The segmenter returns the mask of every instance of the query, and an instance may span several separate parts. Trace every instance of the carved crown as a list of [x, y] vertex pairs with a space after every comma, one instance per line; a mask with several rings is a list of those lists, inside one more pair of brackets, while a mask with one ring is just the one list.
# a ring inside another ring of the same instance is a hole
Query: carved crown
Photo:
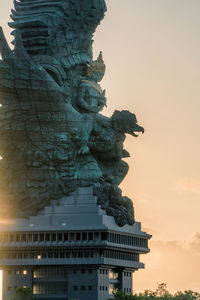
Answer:
[[105, 69], [106, 67], [104, 63], [103, 58], [102, 52], [101, 51], [97, 59], [98, 60], [93, 61], [92, 64], [87, 64], [87, 69], [86, 69], [88, 77], [89, 76], [91, 76], [93, 72], [100, 72], [105, 73]]

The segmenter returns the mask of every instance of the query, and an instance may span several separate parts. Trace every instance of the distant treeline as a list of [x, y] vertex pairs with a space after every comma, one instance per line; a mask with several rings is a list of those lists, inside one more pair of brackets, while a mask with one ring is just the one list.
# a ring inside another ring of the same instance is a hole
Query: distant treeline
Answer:
[[[155, 291], [147, 290], [142, 293], [136, 294], [129, 294], [122, 291], [118, 291], [114, 292], [114, 299], [119, 300], [163, 300], [167, 299], [176, 300], [200, 300], [200, 293], [196, 292], [190, 290], [182, 292], [179, 291], [174, 294], [169, 293], [167, 289], [167, 285], [165, 283], [160, 283]], [[107, 299], [110, 300], [112, 299]]]

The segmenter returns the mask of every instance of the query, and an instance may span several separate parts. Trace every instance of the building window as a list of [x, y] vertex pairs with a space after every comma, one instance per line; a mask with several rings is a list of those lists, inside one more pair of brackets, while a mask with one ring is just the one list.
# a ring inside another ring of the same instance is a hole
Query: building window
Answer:
[[16, 236], [16, 242], [20, 242], [20, 235], [18, 233]]
[[118, 273], [116, 271], [110, 270], [109, 273], [109, 279], [114, 279], [114, 280], [118, 279]]
[[27, 270], [23, 270], [23, 275], [27, 275]]
[[40, 234], [40, 242], [44, 242], [44, 234]]
[[10, 287], [9, 285], [7, 288], [7, 291], [11, 291], [12, 289], [11, 285]]
[[[61, 267], [62, 266], [58, 267], [38, 267], [33, 270], [33, 278], [48, 279], [59, 279], [59, 278], [63, 279], [67, 278], [67, 271], [66, 267]], [[56, 281], [55, 283], [57, 283]]]
[[99, 240], [99, 232], [95, 232], [94, 235], [94, 240], [97, 241]]
[[[114, 291], [118, 289], [118, 285], [116, 284], [109, 284], [109, 294], [112, 295]], [[125, 292], [125, 289], [124, 290]]]
[[26, 242], [26, 234], [22, 234], [22, 242]]
[[20, 275], [20, 271], [18, 270], [16, 270], [15, 274], [18, 275]]
[[89, 273], [92, 274], [93, 272], [93, 270], [91, 269], [89, 269]]
[[64, 236], [64, 241], [68, 241], [68, 233], [65, 233]]
[[82, 240], [85, 241], [87, 240], [87, 233], [82, 233]]
[[89, 251], [84, 251], [84, 257], [87, 258], [89, 257]]
[[73, 290], [78, 290], [78, 287], [77, 286], [73, 286]]
[[56, 233], [53, 233], [52, 236], [52, 241], [55, 242], [56, 242]]
[[50, 234], [48, 232], [46, 235], [46, 242], [50, 242]]
[[11, 275], [12, 274], [12, 270], [8, 270], [8, 274]]
[[89, 232], [88, 237], [89, 241], [92, 241], [93, 239], [93, 232]]
[[70, 240], [73, 241], [74, 241], [74, 233], [70, 233]]
[[14, 235], [12, 233], [9, 238], [10, 242], [14, 242]]
[[79, 251], [78, 254], [78, 258], [83, 258], [83, 254], [85, 254], [81, 251]]
[[33, 294], [35, 295], [40, 294], [40, 288], [39, 284], [34, 284], [33, 287]]
[[101, 232], [101, 240], [107, 240], [107, 232]]
[[99, 257], [102, 258], [104, 257], [104, 254], [103, 250], [99, 250]]
[[32, 242], [32, 234], [28, 234], [28, 242]]
[[63, 237], [62, 239], [62, 233], [59, 233], [58, 236], [58, 241], [61, 242], [62, 242]]
[[93, 286], [91, 284], [88, 288], [88, 290], [93, 290]]
[[38, 242], [38, 234], [34, 234], [34, 242]]
[[85, 290], [85, 286], [81, 286], [81, 290]]
[[72, 258], [76, 258], [77, 256], [77, 252], [73, 251], [72, 252]]

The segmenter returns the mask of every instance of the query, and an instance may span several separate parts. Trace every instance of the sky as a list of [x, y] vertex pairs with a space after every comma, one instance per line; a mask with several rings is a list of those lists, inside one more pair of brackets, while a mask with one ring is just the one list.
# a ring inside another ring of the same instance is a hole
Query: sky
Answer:
[[[137, 138], [127, 136], [125, 146], [132, 156], [127, 161], [130, 167], [129, 173], [121, 186], [123, 193], [131, 198], [134, 203], [136, 220], [142, 222], [142, 228], [153, 236], [150, 242], [151, 253], [141, 257], [145, 264], [145, 270], [140, 270], [134, 274], [134, 290], [139, 291], [146, 289], [155, 289], [158, 283], [165, 282], [171, 292], [190, 289], [200, 292], [200, 133], [200, 83], [200, 0], [107, 0], [108, 11], [104, 20], [97, 30], [94, 37], [94, 57], [102, 50], [107, 69], [102, 85], [106, 90], [108, 107], [102, 112], [109, 116], [116, 109], [127, 109], [136, 114], [138, 121], [145, 129], [145, 134]], [[10, 42], [8, 25], [9, 15], [12, 4], [12, 0], [6, 0], [1, 5], [0, 22]]]

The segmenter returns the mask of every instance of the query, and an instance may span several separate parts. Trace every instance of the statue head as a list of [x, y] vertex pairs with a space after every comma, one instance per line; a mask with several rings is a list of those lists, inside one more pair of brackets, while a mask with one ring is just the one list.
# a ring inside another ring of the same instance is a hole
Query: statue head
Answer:
[[127, 133], [131, 135], [137, 137], [138, 135], [134, 132], [140, 132], [144, 133], [144, 128], [140, 126], [137, 124], [137, 120], [135, 114], [130, 112], [126, 110], [122, 110], [122, 111], [115, 110], [111, 118], [113, 127], [117, 132], [123, 133]]
[[97, 82], [100, 82], [102, 80], [105, 73], [105, 67], [106, 69], [103, 59], [102, 53], [101, 51], [97, 59], [98, 60], [93, 61], [92, 64], [87, 64], [86, 67], [86, 72], [87, 76], [91, 78], [93, 80]]

